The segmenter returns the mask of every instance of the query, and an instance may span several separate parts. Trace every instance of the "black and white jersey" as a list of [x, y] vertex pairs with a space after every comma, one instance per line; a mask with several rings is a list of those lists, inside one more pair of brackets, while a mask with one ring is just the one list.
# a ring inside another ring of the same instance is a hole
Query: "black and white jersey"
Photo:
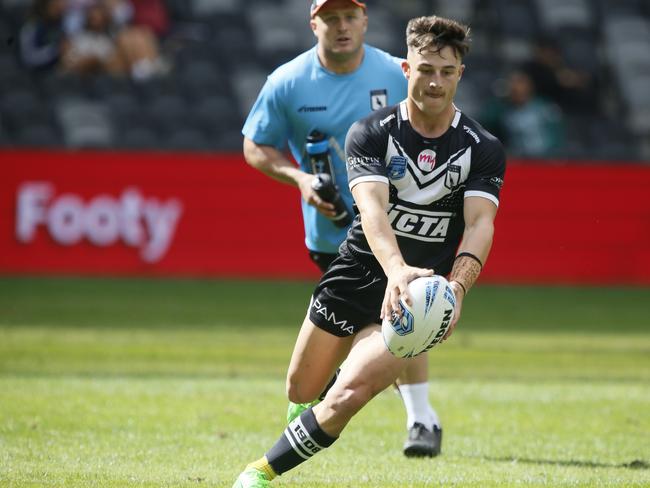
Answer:
[[[346, 153], [348, 177], [350, 188], [362, 182], [384, 182], [390, 186], [390, 202], [387, 213], [404, 259], [410, 265], [434, 269], [437, 274], [448, 275], [464, 231], [463, 198], [476, 196], [488, 199], [498, 206], [499, 194], [505, 171], [505, 154], [501, 143], [475, 121], [457, 110], [449, 130], [439, 138], [431, 139], [424, 137], [414, 130], [409, 121], [405, 100], [399, 104], [376, 112], [354, 124], [349, 131], [346, 140]], [[363, 233], [359, 215], [357, 216], [343, 246], [361, 261], [374, 267], [378, 265]]]

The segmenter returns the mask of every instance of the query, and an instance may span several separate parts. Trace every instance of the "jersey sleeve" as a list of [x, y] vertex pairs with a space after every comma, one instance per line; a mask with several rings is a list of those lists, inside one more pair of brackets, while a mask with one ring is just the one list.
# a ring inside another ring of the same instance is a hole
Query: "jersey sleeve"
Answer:
[[288, 137], [288, 122], [284, 108], [280, 91], [269, 77], [265, 83], [258, 96], [245, 122], [242, 132], [243, 135], [258, 144], [269, 145], [281, 150], [284, 148]]
[[497, 206], [499, 205], [499, 195], [503, 184], [506, 164], [506, 160], [504, 148], [498, 139], [492, 137], [491, 139], [485, 140], [476, 146], [473, 155], [471, 167], [470, 176], [467, 182], [464, 197], [478, 196], [489, 199]]
[[386, 150], [387, 139], [378, 131], [368, 119], [363, 119], [353, 124], [347, 134], [345, 146], [347, 173], [350, 191], [358, 183], [370, 181], [389, 183], [384, 158]]

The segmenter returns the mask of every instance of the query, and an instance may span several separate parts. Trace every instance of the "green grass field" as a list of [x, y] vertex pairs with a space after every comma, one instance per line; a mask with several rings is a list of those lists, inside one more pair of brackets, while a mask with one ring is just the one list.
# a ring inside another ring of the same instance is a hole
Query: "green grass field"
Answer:
[[[263, 454], [282, 432], [285, 409], [284, 376], [292, 346], [312, 288], [311, 283], [227, 281], [46, 279], [1, 278], [0, 283], [0, 487], [229, 487], [245, 464]], [[430, 352], [431, 396], [446, 429], [441, 458], [409, 461], [400, 454], [405, 434], [405, 418], [399, 398], [390, 390], [380, 395], [354, 419], [335, 446], [279, 479], [273, 485], [311, 487], [525, 487], [650, 486], [650, 289], [478, 286], [466, 301], [463, 318], [453, 338]]]

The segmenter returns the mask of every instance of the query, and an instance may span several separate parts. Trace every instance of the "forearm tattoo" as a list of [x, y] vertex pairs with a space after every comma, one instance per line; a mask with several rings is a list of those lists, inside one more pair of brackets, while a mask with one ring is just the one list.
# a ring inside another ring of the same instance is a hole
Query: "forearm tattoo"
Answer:
[[467, 255], [460, 255], [455, 259], [450, 276], [450, 281], [456, 281], [461, 284], [466, 293], [467, 293], [477, 280], [482, 268], [480, 262], [476, 259]]

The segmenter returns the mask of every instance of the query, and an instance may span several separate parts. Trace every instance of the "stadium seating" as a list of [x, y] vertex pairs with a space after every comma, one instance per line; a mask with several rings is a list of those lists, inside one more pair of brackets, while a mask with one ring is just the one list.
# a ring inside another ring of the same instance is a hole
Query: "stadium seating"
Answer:
[[58, 101], [56, 108], [56, 114], [63, 132], [63, 136], [66, 146], [73, 148], [110, 148], [113, 144], [113, 127], [110, 121], [110, 117], [106, 103], [102, 101], [92, 101], [86, 98], [68, 98]]
[[[29, 72], [20, 65], [17, 47], [20, 29], [27, 16], [32, 0], [0, 0], [0, 147], [75, 147], [186, 150], [240, 150], [241, 142], [240, 127], [270, 70], [313, 45], [315, 39], [307, 24], [308, 6], [307, 0], [165, 0], [172, 20], [172, 30], [161, 42], [161, 49], [170, 66], [168, 73], [142, 83], [100, 75], [82, 77], [49, 72]], [[566, 114], [569, 140], [564, 155], [569, 158], [650, 160], [650, 9], [647, 0], [405, 0], [368, 0], [370, 19], [368, 42], [402, 57], [405, 53], [403, 37], [406, 20], [414, 16], [435, 13], [464, 21], [472, 26], [474, 43], [466, 62], [468, 68], [457, 95], [458, 105], [470, 115], [477, 114], [508, 69], [531, 58], [537, 38], [555, 38], [568, 65], [594, 75], [599, 93], [591, 114]]]

